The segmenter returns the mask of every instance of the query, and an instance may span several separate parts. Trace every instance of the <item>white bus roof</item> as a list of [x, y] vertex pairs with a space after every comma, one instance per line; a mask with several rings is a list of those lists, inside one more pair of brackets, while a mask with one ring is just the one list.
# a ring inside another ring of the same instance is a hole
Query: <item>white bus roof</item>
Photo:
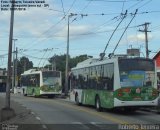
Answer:
[[116, 58], [109, 59], [107, 58], [103, 60], [98, 59], [100, 58], [91, 58], [86, 60], [85, 60], [79, 63], [78, 63], [76, 67], [72, 68], [72, 70], [81, 68], [86, 67], [92, 66], [95, 65], [103, 64], [108, 63], [112, 63], [116, 60], [118, 59]]
[[60, 72], [62, 71], [52, 70], [39, 70], [35, 69], [31, 69], [29, 70], [28, 70], [21, 74], [22, 75], [35, 74], [40, 74], [38, 73], [49, 71], [47, 72], [52, 71]]
[[136, 59], [137, 58], [141, 59], [145, 59], [147, 58], [139, 57], [133, 57], [119, 56], [114, 56], [116, 57], [109, 58], [105, 58], [102, 60], [101, 60], [98, 58], [91, 58], [83, 61], [79, 63], [78, 63], [76, 67], [72, 68], [72, 70], [79, 69], [85, 67], [90, 67], [91, 66], [104, 64], [109, 63], [113, 63], [119, 59], [119, 58], [126, 59]]
[[31, 70], [23, 71], [25, 72], [20, 75], [24, 75], [36, 73], [40, 73], [42, 71], [38, 71], [35, 69], [29, 69]]

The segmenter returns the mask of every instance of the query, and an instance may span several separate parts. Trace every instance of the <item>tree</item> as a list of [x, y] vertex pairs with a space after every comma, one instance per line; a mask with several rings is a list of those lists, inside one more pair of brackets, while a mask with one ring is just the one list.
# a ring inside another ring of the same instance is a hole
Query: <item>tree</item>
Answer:
[[65, 70], [66, 59], [66, 55], [65, 54], [63, 55], [59, 55], [61, 56], [56, 55], [52, 56], [49, 60], [50, 64], [54, 64], [55, 65], [54, 63], [56, 63], [56, 70], [58, 70], [64, 72]]
[[26, 71], [27, 70], [33, 68], [33, 62], [31, 60], [30, 62], [28, 58], [23, 56], [23, 57], [20, 58], [20, 64], [23, 69], [22, 68], [23, 71], [22, 72]]
[[[52, 56], [49, 60], [50, 64], [54, 64], [55, 65], [56, 63], [56, 69], [61, 71], [64, 72], [65, 72], [66, 59], [66, 55], [65, 54], [63, 55], [59, 55], [61, 56], [56, 55]], [[77, 64], [78, 63], [83, 61], [89, 58], [92, 58], [92, 56], [89, 56], [85, 54], [83, 55], [77, 56], [72, 58], [71, 59], [69, 55], [69, 68], [72, 68], [76, 66]]]
[[78, 63], [83, 61], [89, 58], [92, 58], [94, 56], [89, 56], [85, 54], [83, 55], [77, 56], [73, 58], [70, 59], [70, 61], [69, 65], [71, 68], [75, 67]]
[[[62, 55], [58, 56], [60, 55], [56, 55], [52, 56], [49, 60], [50, 65], [51, 63], [50, 68], [53, 63], [55, 65], [56, 63], [56, 70], [58, 70], [62, 72], [62, 82], [64, 85], [65, 79], [65, 72], [66, 58], [66, 54]], [[69, 69], [70, 69], [76, 66], [77, 64], [78, 63], [83, 61], [89, 58], [92, 58], [92, 56], [89, 56], [85, 54], [83, 55], [78, 56], [71, 58], [69, 55]], [[49, 65], [46, 65], [45, 68], [48, 68]]]
[[17, 71], [17, 75], [19, 78], [21, 74], [25, 71], [29, 69], [33, 68], [33, 64], [32, 61], [28, 61], [30, 60], [26, 57], [21, 57], [20, 60], [17, 60], [17, 69], [18, 67]]

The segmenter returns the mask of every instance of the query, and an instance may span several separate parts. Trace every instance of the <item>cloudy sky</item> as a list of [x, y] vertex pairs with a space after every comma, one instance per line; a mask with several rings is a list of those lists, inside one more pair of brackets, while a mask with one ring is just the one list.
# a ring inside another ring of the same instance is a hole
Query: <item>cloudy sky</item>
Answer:
[[[45, 0], [45, 4], [49, 4], [49, 7], [30, 7], [26, 8], [26, 11], [15, 11], [14, 28], [14, 39], [16, 39], [15, 44], [19, 51], [18, 58], [25, 56], [32, 60], [35, 66], [41, 67], [48, 63], [47, 60], [40, 58], [48, 58], [54, 55], [60, 55], [66, 53], [68, 22], [68, 16], [69, 18], [70, 44], [70, 48], [69, 52], [72, 58], [73, 57], [84, 54], [90, 55], [95, 57], [99, 57], [99, 53], [103, 52], [104, 49], [112, 33], [116, 27], [120, 22], [127, 9], [127, 14], [125, 18], [122, 22], [113, 36], [110, 42], [106, 51], [106, 56], [113, 51], [120, 38], [126, 27], [133, 17], [133, 15], [138, 8], [138, 11], [121, 40], [115, 53], [120, 54], [125, 54], [127, 48], [140, 48], [141, 54], [143, 56], [145, 56], [145, 36], [143, 32], [137, 30], [144, 30], [144, 26], [140, 26], [146, 22], [150, 23], [148, 27], [148, 31], [149, 46], [149, 50], [151, 50], [150, 57], [152, 58], [155, 54], [160, 48], [160, 11], [159, 7], [160, 3], [160, 0]], [[7, 67], [7, 56], [8, 50], [10, 15], [10, 11], [0, 11], [0, 68]], [[75, 16], [69, 17], [69, 16], [72, 12]], [[42, 1], [40, 0], [25, 0], [28, 1]], [[22, 0], [15, 0], [20, 1]]]

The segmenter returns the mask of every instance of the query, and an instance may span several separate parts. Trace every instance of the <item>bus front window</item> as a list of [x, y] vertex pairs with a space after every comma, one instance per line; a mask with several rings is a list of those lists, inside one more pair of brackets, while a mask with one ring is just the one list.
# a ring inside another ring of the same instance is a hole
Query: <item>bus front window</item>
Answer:
[[60, 76], [57, 72], [53, 72], [51, 71], [49, 72], [43, 72], [43, 85], [49, 86], [53, 86], [60, 81], [58, 81], [58, 80]]
[[153, 60], [145, 59], [119, 59], [119, 65], [120, 81], [121, 87], [152, 87], [154, 83], [155, 73], [154, 64]]

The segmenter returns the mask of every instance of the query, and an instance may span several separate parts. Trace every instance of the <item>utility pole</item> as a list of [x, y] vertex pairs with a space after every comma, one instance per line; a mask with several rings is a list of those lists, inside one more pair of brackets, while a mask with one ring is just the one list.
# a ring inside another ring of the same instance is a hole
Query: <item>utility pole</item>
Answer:
[[148, 31], [148, 27], [150, 23], [147, 22], [141, 25], [138, 26], [144, 26], [144, 30], [141, 30], [139, 29], [140, 32], [144, 32], [145, 34], [145, 42], [146, 54], [146, 58], [149, 58], [149, 54], [148, 45], [148, 32], [152, 32], [150, 31]]
[[56, 63], [55, 59], [53, 59], [52, 64], [52, 71], [55, 70], [56, 70]]
[[18, 57], [17, 59], [18, 55], [18, 48], [16, 46], [16, 53], [15, 51], [16, 55], [15, 66], [15, 87], [17, 87], [18, 80], [17, 79], [17, 63]]
[[[8, 57], [8, 65], [7, 76], [7, 80], [6, 93], [5, 106], [6, 107], [2, 109], [1, 112], [1, 121], [6, 120], [14, 116], [15, 116], [15, 112], [14, 109], [10, 108], [10, 95], [11, 79], [11, 75], [12, 67], [11, 69], [12, 54], [12, 46], [13, 32], [14, 16], [14, 8], [11, 8], [11, 12], [10, 27], [9, 42]], [[14, 7], [15, 0], [12, 0], [12, 7]]]
[[14, 90], [15, 84], [15, 52], [16, 54], [15, 47], [15, 41], [17, 41], [17, 39], [11, 39], [14, 41], [13, 44], [13, 60], [12, 73], [12, 92]]
[[67, 97], [68, 93], [68, 70], [69, 66], [68, 68], [69, 58], [69, 20], [72, 16], [76, 16], [77, 14], [70, 13], [72, 14], [68, 15], [68, 26], [67, 39], [67, 48], [66, 57], [66, 61], [65, 74], [65, 94]]
[[26, 70], [26, 60], [24, 60], [24, 73]]

